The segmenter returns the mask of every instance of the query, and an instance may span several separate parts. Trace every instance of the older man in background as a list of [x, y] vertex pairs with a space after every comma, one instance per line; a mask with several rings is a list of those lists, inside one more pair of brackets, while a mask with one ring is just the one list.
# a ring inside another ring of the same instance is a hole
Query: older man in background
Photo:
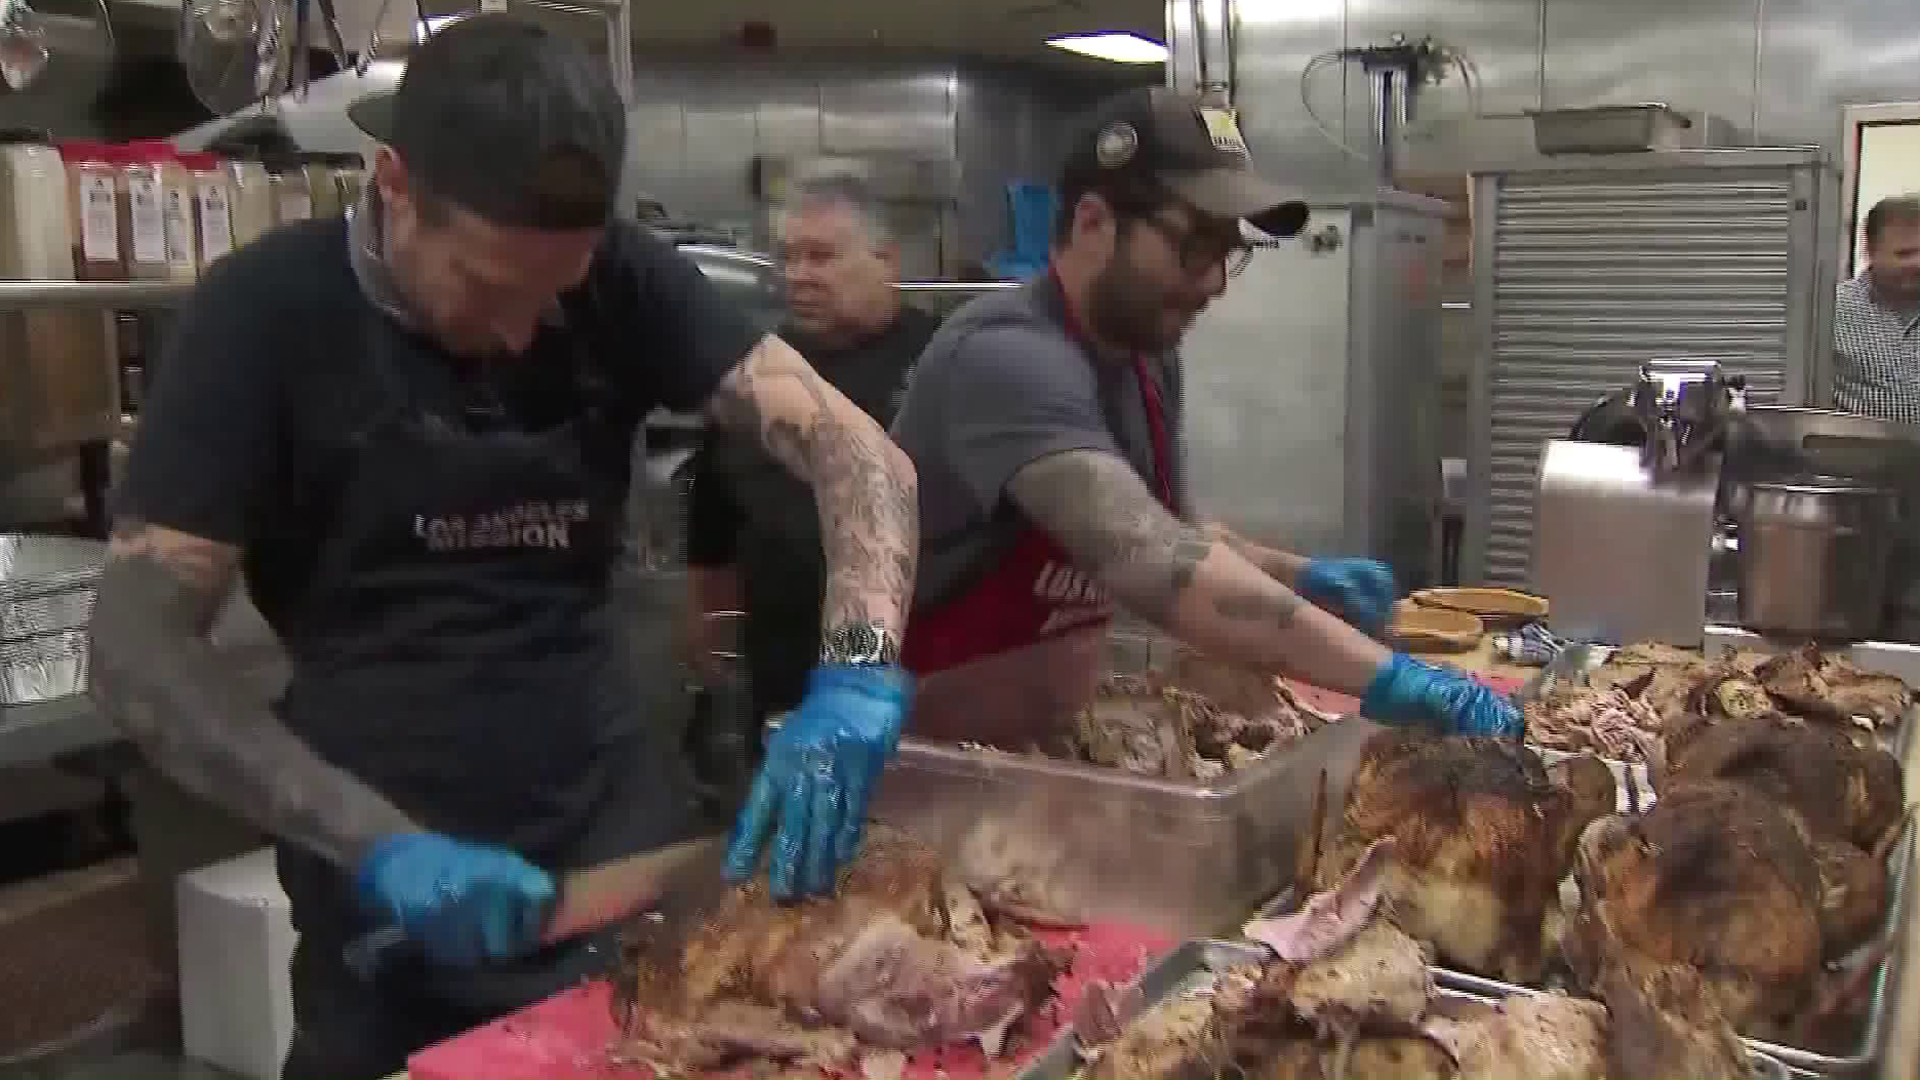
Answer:
[[[697, 775], [708, 787], [732, 788], [759, 749], [758, 728], [764, 717], [796, 706], [821, 649], [818, 614], [825, 578], [818, 518], [809, 489], [790, 480], [778, 462], [756, 445], [715, 431], [696, 457], [688, 537], [690, 650], [708, 682], [726, 677], [709, 662], [714, 651], [742, 649], [750, 684], [746, 711], [702, 707], [688, 735]], [[789, 306], [782, 339], [795, 343], [830, 383], [882, 424], [892, 421], [914, 363], [937, 327], [936, 317], [903, 304], [898, 290], [899, 252], [880, 204], [865, 181], [849, 173], [822, 172], [798, 180], [778, 245]], [[745, 625], [736, 641], [731, 621], [710, 619], [708, 612], [744, 610]]]
[[1855, 277], [1839, 285], [1835, 313], [1835, 404], [1841, 410], [1904, 423], [1920, 423], [1920, 194], [1882, 199], [1868, 212], [1865, 223], [1866, 267]]

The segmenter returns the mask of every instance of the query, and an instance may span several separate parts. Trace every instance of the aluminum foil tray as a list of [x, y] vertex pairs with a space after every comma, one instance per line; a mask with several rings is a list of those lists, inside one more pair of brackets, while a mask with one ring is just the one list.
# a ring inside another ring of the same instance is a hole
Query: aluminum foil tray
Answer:
[[[1234, 965], [1263, 962], [1272, 956], [1265, 947], [1248, 942], [1213, 939], [1189, 940], [1141, 975], [1138, 980], [1143, 1007], [1149, 1007], [1179, 995], [1204, 988], [1216, 973]], [[1046, 1050], [1019, 1074], [1018, 1080], [1071, 1080], [1080, 1074], [1082, 1063], [1077, 1047], [1077, 1037], [1071, 1024], [1061, 1029]], [[1753, 1056], [1755, 1080], [1788, 1080], [1789, 1072], [1782, 1063], [1757, 1051]], [[1497, 1002], [1506, 993], [1482, 993], [1442, 985], [1436, 988], [1435, 998], [1486, 1003]], [[1137, 1080], [1164, 1080], [1168, 1078], [1142, 1077]]]
[[67, 537], [0, 534], [0, 643], [19, 643], [38, 636], [86, 627], [93, 608], [95, 587], [105, 556], [105, 544], [98, 541]]
[[96, 593], [90, 583], [82, 587], [36, 596], [13, 599], [0, 599], [0, 642], [14, 642], [53, 632], [85, 628], [91, 616]]
[[36, 704], [84, 692], [87, 686], [89, 652], [87, 631], [83, 628], [57, 631], [15, 641], [0, 642], [0, 706]]
[[[1754, 1052], [1771, 1056], [1797, 1071], [1831, 1077], [1854, 1076], [1869, 1072], [1877, 1062], [1882, 1028], [1889, 1020], [1887, 1015], [1893, 967], [1890, 957], [1879, 958], [1866, 1020], [1854, 1049], [1846, 1055], [1837, 1056], [1751, 1038], [1742, 1039]], [[1889, 901], [1881, 938], [1890, 939], [1900, 931], [1906, 904], [1906, 895], [1916, 856], [1916, 829], [1911, 820], [1889, 858], [1890, 882]], [[1433, 968], [1438, 984], [1465, 992], [1500, 996], [1543, 991], [1442, 967]], [[1843, 966], [1872, 962], [1876, 948], [1871, 944], [1843, 962]]]
[[20, 583], [69, 575], [96, 576], [105, 562], [106, 543], [84, 538], [30, 534], [0, 533], [0, 597]]

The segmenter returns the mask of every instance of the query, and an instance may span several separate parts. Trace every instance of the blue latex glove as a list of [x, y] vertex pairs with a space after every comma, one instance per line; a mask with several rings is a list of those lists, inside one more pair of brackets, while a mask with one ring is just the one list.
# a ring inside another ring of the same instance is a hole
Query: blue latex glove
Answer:
[[726, 862], [726, 877], [737, 882], [753, 875], [769, 833], [773, 833], [769, 872], [769, 893], [780, 899], [803, 893], [823, 896], [834, 891], [840, 866], [852, 858], [863, 835], [870, 796], [885, 765], [896, 750], [912, 694], [912, 678], [898, 667], [836, 665], [818, 668], [810, 675], [805, 698], [768, 742], [765, 759], [733, 831]]
[[1309, 601], [1335, 614], [1370, 636], [1377, 636], [1383, 631], [1399, 592], [1391, 570], [1386, 564], [1374, 560], [1341, 558], [1311, 560], [1296, 574], [1295, 591]]
[[1404, 654], [1395, 653], [1371, 681], [1361, 702], [1361, 716], [1389, 724], [1428, 722], [1445, 734], [1519, 737], [1525, 729], [1522, 714], [1507, 697], [1466, 676], [1420, 662]]
[[433, 963], [454, 967], [473, 967], [483, 962], [523, 956], [537, 947], [545, 919], [557, 894], [552, 876], [511, 851], [463, 842], [441, 834], [402, 834], [381, 839], [367, 852], [356, 873], [359, 900], [372, 915], [401, 927], [409, 940], [420, 943]]

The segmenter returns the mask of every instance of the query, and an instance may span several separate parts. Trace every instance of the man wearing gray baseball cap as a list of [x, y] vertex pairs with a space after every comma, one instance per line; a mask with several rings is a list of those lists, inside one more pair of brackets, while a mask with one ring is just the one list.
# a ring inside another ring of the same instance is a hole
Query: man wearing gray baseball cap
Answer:
[[[827, 567], [820, 654], [801, 703], [771, 746], [728, 862], [735, 877], [754, 872], [770, 833], [774, 892], [823, 891], [858, 844], [869, 789], [897, 740], [911, 685], [895, 662], [917, 555], [914, 471], [878, 425], [777, 338], [763, 335], [669, 245], [613, 215], [627, 132], [623, 104], [604, 67], [574, 43], [506, 15], [472, 16], [437, 33], [413, 55], [396, 94], [357, 103], [351, 114], [379, 143], [366, 199], [348, 218], [290, 224], [219, 261], [188, 303], [158, 372], [128, 467], [92, 626], [93, 691], [100, 703], [174, 780], [271, 831], [299, 937], [291, 972], [297, 1030], [283, 1073], [293, 1080], [357, 1080], [397, 1073], [413, 1051], [568, 986], [618, 954], [604, 934], [544, 944], [541, 929], [558, 874], [683, 839], [698, 823], [671, 746], [656, 745], [606, 598], [622, 535], [635, 427], [653, 407], [704, 411], [719, 428], [762, 446], [812, 487]], [[293, 672], [282, 699], [264, 709], [228, 678], [205, 636], [240, 574], [286, 647]], [[392, 926], [409, 945], [369, 974], [346, 963], [348, 946]]]
[[[926, 350], [891, 430], [918, 470], [924, 531], [921, 578], [902, 659], [921, 680], [911, 727], [914, 734], [1021, 749], [1061, 747], [1093, 694], [1104, 660], [1105, 629], [1118, 604], [1201, 652], [1251, 669], [1291, 674], [1363, 698], [1364, 716], [1456, 733], [1513, 734], [1520, 720], [1514, 707], [1464, 676], [1422, 664], [1375, 641], [1396, 597], [1392, 572], [1378, 561], [1354, 558], [1306, 558], [1260, 546], [1199, 522], [1188, 496], [1182, 439], [1183, 334], [1250, 254], [1257, 235], [1292, 237], [1307, 221], [1306, 203], [1256, 172], [1232, 115], [1170, 88], [1141, 88], [1118, 95], [1096, 110], [1067, 150], [1048, 274], [1023, 289], [980, 297], [949, 316]], [[1275, 498], [1285, 498], [1286, 462], [1275, 461]]]

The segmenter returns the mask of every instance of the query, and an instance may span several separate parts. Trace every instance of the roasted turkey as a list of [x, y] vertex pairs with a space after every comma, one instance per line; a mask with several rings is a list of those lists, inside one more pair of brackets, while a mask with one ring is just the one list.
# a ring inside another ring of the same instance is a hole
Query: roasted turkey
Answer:
[[[1249, 1077], [1445, 1080], [1730, 1080], [1745, 1076], [1747, 1056], [1730, 1029], [1701, 1008], [1670, 1008], [1655, 1017], [1635, 1007], [1641, 996], [1615, 1012], [1597, 1002], [1553, 994], [1514, 997], [1495, 1005], [1435, 995], [1417, 946], [1385, 918], [1384, 893], [1394, 840], [1372, 844], [1346, 879], [1290, 915], [1248, 923], [1245, 934], [1270, 948], [1271, 960], [1238, 963], [1194, 979], [1143, 1012], [1134, 1001], [1093, 988], [1075, 1021], [1089, 1080], [1210, 1078], [1236, 1073]], [[1691, 1026], [1703, 1014], [1708, 1026]]]
[[1868, 673], [1843, 656], [1823, 650], [1811, 643], [1797, 650], [1779, 655], [1757, 665], [1754, 674], [1789, 713], [1848, 725], [1856, 716], [1868, 720], [1876, 729], [1889, 730], [1901, 723], [1912, 703], [1912, 694], [1902, 680], [1892, 676]]
[[996, 1055], [1008, 1030], [1050, 996], [1061, 961], [1018, 927], [989, 917], [970, 890], [948, 878], [935, 853], [906, 835], [876, 825], [832, 898], [783, 905], [771, 901], [761, 880], [734, 888], [694, 927], [642, 924], [625, 949], [616, 998], [632, 1058], [672, 1071], [712, 1069], [745, 1059], [773, 1061], [799, 1068], [840, 1068], [862, 1048], [910, 1051], [975, 1039]]
[[1580, 983], [1612, 1004], [1608, 990], [1664, 1001], [1679, 982], [1695, 977], [1718, 1012], [1696, 1016], [1686, 1025], [1690, 1030], [1723, 1020], [1741, 1032], [1758, 1035], [1780, 1033], [1808, 1000], [1823, 966], [1822, 883], [1813, 847], [1791, 813], [1740, 785], [1715, 781], [1668, 789], [1644, 816], [1608, 816], [1592, 823], [1581, 837], [1574, 871], [1581, 899], [1561, 943], [1565, 959]]
[[[1886, 856], [1905, 825], [1903, 784], [1898, 760], [1870, 740], [1857, 740], [1843, 727], [1788, 716], [1762, 708], [1741, 715], [1731, 711], [1690, 717], [1674, 726], [1667, 739], [1668, 772], [1655, 778], [1656, 789], [1664, 791], [1712, 780], [1737, 784], [1788, 813], [1808, 840], [1820, 872], [1824, 952], [1829, 959], [1837, 959], [1870, 939], [1882, 925], [1890, 895]], [[1719, 683], [1721, 699], [1735, 679]]]
[[[1422, 1025], [1423, 1033], [1446, 1049], [1458, 1066], [1457, 1080], [1607, 1080], [1607, 1061], [1610, 1030], [1608, 1009], [1596, 1001], [1557, 994], [1512, 997], [1494, 1005], [1458, 1001], [1440, 1003]], [[1623, 1077], [1640, 1077], [1641, 1073], [1616, 1073]]]
[[1548, 768], [1534, 752], [1511, 740], [1426, 735], [1387, 730], [1370, 737], [1347, 788], [1343, 807], [1331, 808], [1321, 844], [1303, 845], [1297, 877], [1313, 889], [1330, 889], [1375, 841], [1388, 836], [1395, 840], [1383, 887], [1397, 925], [1451, 966], [1519, 983], [1537, 983], [1547, 966], [1545, 920], [1559, 907], [1558, 892], [1582, 829], [1589, 822], [1616, 809], [1618, 793], [1612, 772], [1596, 758], [1577, 755]]

